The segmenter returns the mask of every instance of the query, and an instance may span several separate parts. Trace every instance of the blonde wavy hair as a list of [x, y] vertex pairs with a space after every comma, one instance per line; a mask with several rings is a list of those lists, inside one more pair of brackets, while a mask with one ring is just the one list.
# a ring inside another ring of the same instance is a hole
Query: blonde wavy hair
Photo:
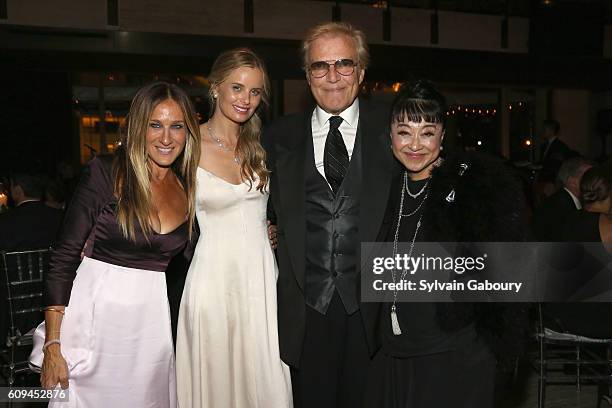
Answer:
[[179, 180], [187, 196], [188, 204], [188, 222], [190, 239], [194, 225], [195, 213], [195, 191], [196, 175], [200, 154], [200, 133], [196, 112], [187, 93], [176, 85], [163, 82], [155, 82], [140, 89], [132, 100], [127, 120], [127, 129], [123, 138], [121, 147], [115, 155], [115, 179], [114, 192], [118, 199], [116, 214], [121, 231], [126, 238], [135, 241], [137, 223], [144, 234], [147, 241], [153, 232], [150, 216], [154, 209], [152, 203], [149, 161], [146, 136], [150, 118], [155, 107], [163, 101], [172, 100], [178, 104], [183, 114], [187, 134], [185, 148], [170, 167]]
[[264, 81], [262, 92], [262, 102], [249, 120], [241, 124], [236, 149], [237, 156], [241, 159], [241, 175], [244, 180], [248, 180], [252, 189], [255, 173], [259, 179], [257, 190], [263, 192], [269, 179], [269, 172], [265, 166], [266, 154], [260, 142], [262, 124], [260, 113], [263, 107], [269, 104], [270, 87], [269, 78], [263, 60], [249, 48], [236, 48], [221, 53], [214, 62], [208, 78], [210, 82], [209, 95], [209, 100], [213, 116], [217, 106], [217, 101], [214, 94], [217, 89], [229, 76], [233, 70], [243, 67], [258, 69], [262, 72]]

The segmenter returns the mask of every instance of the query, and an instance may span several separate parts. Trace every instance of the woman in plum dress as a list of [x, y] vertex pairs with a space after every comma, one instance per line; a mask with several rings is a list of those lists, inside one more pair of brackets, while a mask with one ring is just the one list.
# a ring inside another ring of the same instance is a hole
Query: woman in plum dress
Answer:
[[[195, 181], [200, 152], [200, 134], [195, 112], [187, 94], [175, 85], [158, 82], [145, 87], [135, 95], [129, 111], [127, 131], [121, 147], [113, 157], [93, 159], [85, 169], [68, 210], [60, 237], [52, 253], [50, 269], [45, 280], [45, 323], [39, 326], [36, 337], [44, 344], [42, 348], [35, 346], [30, 360], [32, 364], [42, 366], [41, 383], [46, 388], [69, 388], [69, 402], [50, 402], [52, 407], [176, 408], [175, 365], [164, 271], [172, 257], [189, 251], [191, 234], [195, 213]], [[90, 247], [91, 256], [80, 259], [86, 241]]]

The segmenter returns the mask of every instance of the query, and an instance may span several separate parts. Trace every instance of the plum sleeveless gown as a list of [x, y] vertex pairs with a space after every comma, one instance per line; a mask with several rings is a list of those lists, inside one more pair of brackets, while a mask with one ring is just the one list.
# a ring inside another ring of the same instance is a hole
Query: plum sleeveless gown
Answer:
[[248, 182], [235, 185], [199, 167], [196, 194], [196, 211], [201, 233], [187, 277], [180, 307], [177, 340], [177, 392], [180, 408], [279, 408], [292, 406], [291, 387], [289, 368], [280, 360], [277, 324], [276, 282], [278, 271], [273, 253], [267, 237], [266, 213], [268, 194], [256, 190], [257, 181], [250, 190]]

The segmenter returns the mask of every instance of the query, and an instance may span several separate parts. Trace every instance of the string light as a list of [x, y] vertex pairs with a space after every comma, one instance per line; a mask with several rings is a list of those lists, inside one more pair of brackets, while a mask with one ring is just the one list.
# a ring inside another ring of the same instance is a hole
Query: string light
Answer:
[[388, 5], [387, 1], [379, 0], [372, 4], [372, 7], [382, 9], [386, 9]]
[[453, 115], [464, 113], [465, 117], [476, 116], [486, 117], [487, 116], [494, 116], [497, 112], [496, 108], [474, 107], [464, 107], [460, 105], [455, 106], [449, 106], [446, 112], [447, 116], [455, 116]]

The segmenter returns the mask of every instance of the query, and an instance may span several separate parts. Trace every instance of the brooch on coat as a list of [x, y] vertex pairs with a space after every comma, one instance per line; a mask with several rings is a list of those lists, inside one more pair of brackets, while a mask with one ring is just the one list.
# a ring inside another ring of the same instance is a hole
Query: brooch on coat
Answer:
[[[460, 163], [459, 166], [458, 176], [462, 177], [469, 167], [470, 166], [466, 163]], [[452, 189], [445, 199], [448, 203], [453, 203], [455, 200], [455, 191], [456, 190]]]

